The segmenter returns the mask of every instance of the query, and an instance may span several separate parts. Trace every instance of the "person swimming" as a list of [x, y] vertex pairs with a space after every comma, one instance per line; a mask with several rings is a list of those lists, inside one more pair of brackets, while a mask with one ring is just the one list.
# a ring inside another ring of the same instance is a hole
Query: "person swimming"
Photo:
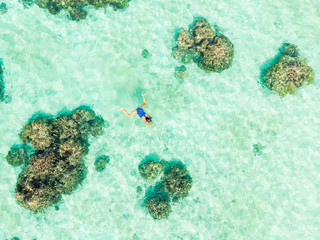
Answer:
[[142, 94], [142, 96], [144, 104], [129, 114], [124, 108], [120, 108], [119, 111], [123, 111], [128, 118], [129, 116], [129, 118], [137, 114], [143, 121], [145, 125], [154, 125], [154, 123], [152, 123], [152, 117], [149, 115], [145, 113], [144, 108], [146, 107], [147, 103], [145, 98], [146, 94]]

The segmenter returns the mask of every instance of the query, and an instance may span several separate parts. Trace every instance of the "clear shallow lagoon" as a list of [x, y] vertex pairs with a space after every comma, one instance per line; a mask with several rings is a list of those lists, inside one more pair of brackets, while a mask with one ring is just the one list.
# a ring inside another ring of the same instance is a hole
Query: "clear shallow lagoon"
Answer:
[[[16, 237], [24, 239], [196, 239], [317, 239], [320, 235], [320, 173], [320, 101], [319, 86], [320, 64], [319, 40], [320, 36], [320, 3], [316, 1], [229, 1], [201, 0], [151, 1], [133, 0], [126, 11], [114, 11], [110, 8], [97, 10], [90, 9], [87, 19], [80, 22], [69, 21], [63, 13], [56, 17], [35, 5], [27, 10], [18, 1], [7, 1], [8, 12], [0, 18], [0, 54], [5, 66], [5, 91], [12, 99], [10, 103], [0, 105], [0, 239]], [[13, 143], [19, 143], [18, 135], [25, 122], [35, 113], [40, 111], [54, 115], [65, 108], [71, 110], [83, 104], [89, 106], [111, 124], [98, 139], [90, 138], [90, 151], [85, 160], [89, 172], [83, 184], [71, 195], [64, 196], [58, 211], [51, 207], [44, 213], [35, 215], [15, 203], [14, 192], [17, 177], [22, 168], [9, 166], [4, 158]], [[190, 76], [182, 85], [173, 77], [174, 67], [182, 65], [171, 56], [171, 50], [175, 45], [175, 33], [181, 28], [186, 28], [197, 16], [203, 16], [213, 25], [218, 25], [222, 31], [235, 45], [235, 57], [232, 67], [220, 74], [204, 72], [194, 64], [186, 65]], [[143, 194], [137, 194], [136, 187], [149, 188], [138, 172], [138, 164], [149, 153], [156, 153], [166, 161], [176, 157], [185, 163], [193, 179], [193, 185], [188, 197], [172, 205], [172, 212], [167, 220], [155, 221], [142, 206]], [[259, 84], [261, 70], [278, 52], [279, 47], [286, 41], [298, 45], [301, 56], [307, 58], [316, 75], [315, 83], [301, 89], [296, 94], [280, 98]], [[154, 117], [155, 127], [146, 127], [138, 117], [127, 119], [118, 109], [123, 107], [130, 111], [142, 104], [141, 93], [147, 93], [147, 113]], [[109, 154], [111, 161], [102, 173], [96, 173], [93, 163], [96, 157], [103, 154]], [[253, 145], [259, 143], [265, 147], [260, 156], [253, 154]], [[141, 55], [142, 49], [148, 49], [152, 56], [145, 60]]]

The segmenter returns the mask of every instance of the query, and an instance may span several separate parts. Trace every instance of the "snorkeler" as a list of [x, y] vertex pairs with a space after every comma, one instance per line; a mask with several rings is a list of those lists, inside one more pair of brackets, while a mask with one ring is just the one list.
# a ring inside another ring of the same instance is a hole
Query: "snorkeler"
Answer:
[[142, 96], [144, 104], [129, 114], [128, 113], [124, 108], [120, 108], [119, 110], [120, 112], [120, 110], [124, 112], [126, 116], [130, 118], [131, 117], [137, 114], [139, 115], [139, 116], [143, 121], [145, 125], [155, 125], [152, 122], [152, 117], [149, 115], [145, 113], [143, 109], [146, 107], [147, 103], [145, 99], [145, 95], [147, 94], [142, 94]]

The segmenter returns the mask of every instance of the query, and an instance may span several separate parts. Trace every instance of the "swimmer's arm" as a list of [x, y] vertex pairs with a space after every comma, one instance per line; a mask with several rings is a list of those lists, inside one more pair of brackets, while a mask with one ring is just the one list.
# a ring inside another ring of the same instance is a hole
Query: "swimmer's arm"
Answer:
[[154, 123], [147, 123], [144, 117], [143, 119], [142, 119], [145, 125], [154, 125]]

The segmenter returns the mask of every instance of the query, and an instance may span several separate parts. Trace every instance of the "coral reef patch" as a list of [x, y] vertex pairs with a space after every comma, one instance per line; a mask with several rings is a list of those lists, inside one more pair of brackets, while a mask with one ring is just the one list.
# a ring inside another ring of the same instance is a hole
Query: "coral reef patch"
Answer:
[[[69, 14], [69, 18], [72, 20], [78, 21], [86, 18], [88, 13], [84, 8], [86, 6], [91, 6], [96, 9], [108, 6], [111, 6], [115, 10], [125, 9], [128, 5], [130, 0], [35, 0], [34, 2], [41, 8], [46, 8], [52, 14], [58, 14], [62, 10], [67, 10]], [[30, 6], [30, 0], [21, 0], [25, 6]]]
[[[61, 115], [55, 118], [41, 116], [37, 116], [28, 121], [23, 128], [19, 136], [22, 142], [26, 144], [31, 143], [36, 152], [31, 155], [18, 177], [15, 192], [15, 196], [19, 205], [36, 213], [42, 211], [46, 208], [55, 204], [60, 200], [63, 194], [69, 194], [77, 188], [85, 178], [87, 170], [84, 164], [84, 158], [88, 151], [89, 145], [87, 141], [89, 135], [97, 136], [103, 132], [103, 119], [95, 114], [93, 110], [87, 107], [79, 107], [70, 113]], [[8, 153], [7, 160], [17, 165], [23, 163], [26, 159], [26, 155], [19, 149], [13, 148]]]
[[148, 211], [154, 219], [164, 219], [168, 217], [171, 211], [170, 199], [169, 198], [166, 194], [162, 192], [163, 193], [157, 193], [152, 196], [148, 197], [145, 203], [146, 208], [147, 206]]
[[155, 180], [163, 169], [163, 164], [160, 162], [153, 160], [149, 159], [144, 162], [140, 164], [138, 168], [139, 170], [140, 175], [147, 181], [151, 181]]
[[168, 217], [171, 211], [171, 206], [170, 202], [173, 201], [175, 202], [180, 199], [186, 197], [188, 193], [192, 186], [192, 179], [188, 171], [185, 166], [179, 161], [175, 161], [167, 162], [162, 159], [159, 163], [158, 159], [149, 159], [148, 157], [142, 161], [139, 166], [139, 173], [145, 180], [149, 182], [155, 180], [160, 176], [161, 176], [160, 180], [155, 183], [153, 187], [149, 187], [149, 191], [145, 194], [145, 198], [144, 205], [147, 209], [151, 216], [155, 219], [164, 219]]
[[227, 69], [231, 66], [233, 60], [234, 54], [234, 47], [230, 40], [222, 34], [214, 30], [207, 21], [205, 18], [201, 18], [196, 20], [195, 20], [192, 26], [188, 31], [185, 29], [180, 30], [177, 36], [176, 41], [177, 46], [173, 48], [172, 53], [174, 58], [180, 61], [185, 64], [193, 62], [197, 63], [199, 67], [207, 72], [221, 72]]
[[173, 200], [176, 200], [180, 198], [187, 197], [188, 193], [192, 186], [192, 179], [188, 171], [185, 166], [181, 163], [174, 163], [165, 169], [163, 181], [164, 187], [169, 196], [173, 198]]
[[311, 67], [308, 66], [307, 62], [299, 57], [299, 51], [296, 45], [287, 43], [286, 42], [280, 50], [280, 55], [276, 58], [274, 63], [269, 68], [264, 71], [263, 76], [263, 84], [269, 88], [269, 89], [277, 94], [282, 97], [288, 94], [294, 94], [301, 87], [313, 83], [314, 79], [314, 73]]

